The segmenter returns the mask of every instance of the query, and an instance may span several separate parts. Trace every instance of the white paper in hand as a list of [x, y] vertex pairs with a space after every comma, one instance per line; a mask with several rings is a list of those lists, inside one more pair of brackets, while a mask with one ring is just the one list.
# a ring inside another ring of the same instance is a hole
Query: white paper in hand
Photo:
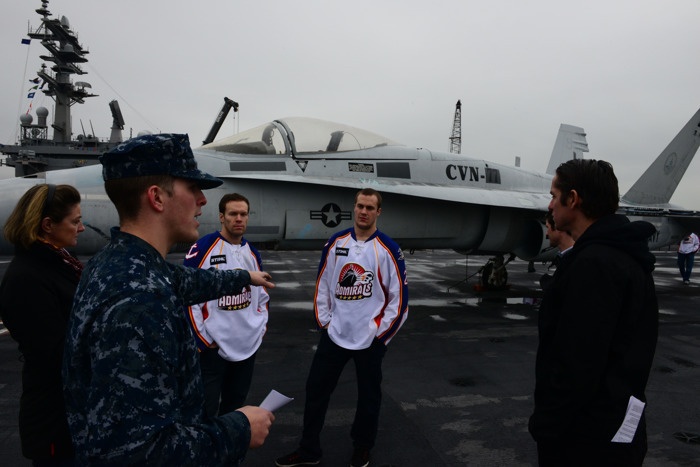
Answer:
[[622, 424], [613, 438], [610, 442], [617, 443], [631, 443], [633, 440], [646, 403], [641, 401], [633, 396], [630, 396], [626, 413]]
[[265, 398], [260, 405], [260, 407], [273, 412], [278, 409], [295, 399], [286, 396], [273, 389]]

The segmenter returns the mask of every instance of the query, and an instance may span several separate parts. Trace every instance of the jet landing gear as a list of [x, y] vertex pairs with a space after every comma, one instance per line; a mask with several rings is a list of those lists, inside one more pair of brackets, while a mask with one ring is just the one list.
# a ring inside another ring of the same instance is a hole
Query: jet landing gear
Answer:
[[479, 278], [478, 283], [473, 286], [474, 290], [478, 292], [486, 290], [501, 290], [507, 288], [508, 275], [506, 265], [515, 258], [515, 254], [511, 253], [508, 259], [504, 261], [503, 255], [499, 254], [489, 259], [479, 270], [472, 274], [466, 276], [466, 278], [447, 288], [448, 293], [451, 288], [458, 286], [460, 284], [465, 283], [474, 276], [478, 274]]
[[515, 254], [511, 253], [507, 260], [504, 261], [503, 255], [499, 254], [489, 259], [480, 269], [477, 273], [480, 273], [479, 288], [483, 290], [494, 290], [503, 289], [507, 287], [508, 274], [505, 266], [515, 258]]

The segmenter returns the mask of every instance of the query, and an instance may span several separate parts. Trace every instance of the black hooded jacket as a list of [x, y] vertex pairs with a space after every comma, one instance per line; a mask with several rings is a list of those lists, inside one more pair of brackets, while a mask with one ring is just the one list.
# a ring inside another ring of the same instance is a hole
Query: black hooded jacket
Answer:
[[74, 451], [66, 417], [61, 374], [62, 360], [67, 324], [79, 278], [74, 269], [57, 254], [38, 240], [28, 249], [16, 247], [15, 256], [6, 271], [0, 286], [0, 315], [23, 356], [22, 383], [19, 416], [19, 427], [23, 456], [35, 460], [65, 460], [74, 458]]
[[[539, 345], [536, 364], [535, 408], [528, 427], [534, 439], [540, 443], [573, 439], [586, 439], [592, 442], [610, 442], [622, 423], [631, 395], [646, 403], [645, 390], [656, 346], [658, 327], [658, 306], [652, 274], [655, 258], [648, 250], [648, 238], [656, 231], [650, 223], [641, 221], [631, 222], [622, 215], [610, 215], [597, 220], [577, 240], [573, 248], [564, 255], [552, 279], [544, 288], [544, 296], [539, 315]], [[632, 443], [646, 446], [646, 430], [643, 416]]]

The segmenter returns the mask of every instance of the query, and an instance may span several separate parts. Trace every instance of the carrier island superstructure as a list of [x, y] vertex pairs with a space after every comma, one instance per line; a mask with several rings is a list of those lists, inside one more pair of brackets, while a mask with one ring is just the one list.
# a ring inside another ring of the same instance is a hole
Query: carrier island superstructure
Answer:
[[95, 97], [88, 82], [72, 80], [73, 75], [81, 76], [87, 73], [81, 66], [88, 62], [86, 56], [89, 52], [81, 44], [65, 16], [55, 20], [48, 8], [49, 0], [43, 0], [41, 7], [36, 10], [41, 18], [41, 24], [35, 29], [29, 28], [28, 38], [21, 41], [26, 44], [33, 40], [41, 43], [48, 53], [39, 57], [44, 61], [36, 75], [30, 82], [35, 84], [35, 93], [42, 92], [54, 100], [53, 122], [49, 123], [49, 110], [45, 107], [35, 108], [36, 122], [30, 110], [20, 116], [18, 139], [14, 144], [0, 144], [0, 152], [5, 155], [5, 163], [15, 168], [15, 176], [32, 176], [47, 171], [97, 164], [99, 155], [121, 141], [124, 122], [117, 100], [113, 100], [109, 104], [113, 119], [109, 140], [96, 137], [92, 128], [87, 133], [81, 121], [80, 130], [75, 137], [71, 113], [74, 104], [83, 104], [88, 97]]

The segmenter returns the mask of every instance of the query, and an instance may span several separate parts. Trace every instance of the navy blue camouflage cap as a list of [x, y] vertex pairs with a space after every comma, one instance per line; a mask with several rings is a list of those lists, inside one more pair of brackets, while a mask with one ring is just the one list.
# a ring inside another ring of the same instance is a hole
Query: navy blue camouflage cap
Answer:
[[223, 181], [198, 169], [197, 164], [190, 146], [188, 134], [158, 134], [138, 136], [125, 141], [103, 154], [99, 159], [103, 166], [103, 177], [104, 181], [142, 176], [165, 175], [196, 181], [201, 189], [208, 189], [220, 186]]

